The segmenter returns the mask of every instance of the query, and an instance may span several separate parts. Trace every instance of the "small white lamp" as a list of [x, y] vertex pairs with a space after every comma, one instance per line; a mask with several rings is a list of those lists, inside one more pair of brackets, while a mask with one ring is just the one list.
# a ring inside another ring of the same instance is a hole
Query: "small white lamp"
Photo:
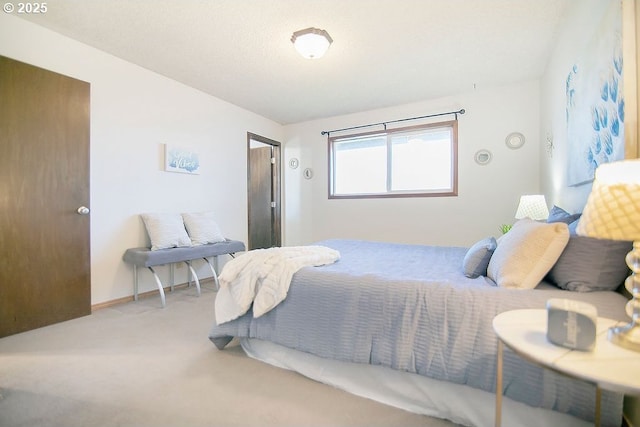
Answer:
[[333, 41], [329, 34], [325, 30], [314, 28], [312, 27], [294, 32], [291, 38], [291, 40], [296, 50], [304, 57], [308, 59], [317, 59], [322, 57], [326, 52]]
[[544, 195], [522, 195], [515, 216], [516, 219], [529, 218], [536, 220], [546, 220], [550, 216]]
[[632, 318], [631, 322], [625, 326], [609, 328], [608, 339], [615, 344], [636, 351], [640, 351], [640, 302], [638, 298], [640, 294], [640, 159], [633, 159], [603, 164], [597, 168], [592, 189], [577, 228], [577, 234], [591, 237], [615, 240], [634, 241], [633, 248], [626, 257], [626, 262], [633, 273], [625, 280], [625, 286], [632, 296], [626, 307], [627, 314]]

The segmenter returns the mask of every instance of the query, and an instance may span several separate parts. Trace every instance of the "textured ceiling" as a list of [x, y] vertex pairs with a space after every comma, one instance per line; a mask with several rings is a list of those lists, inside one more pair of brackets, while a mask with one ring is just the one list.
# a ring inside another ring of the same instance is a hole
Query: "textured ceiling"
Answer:
[[[542, 74], [563, 14], [570, 0], [134, 0], [47, 0], [47, 14], [19, 16], [283, 124], [397, 105], [469, 91], [475, 86], [483, 88], [538, 78]], [[292, 32], [312, 26], [327, 30], [334, 41], [327, 54], [319, 60], [307, 60], [298, 55], [290, 41]]]

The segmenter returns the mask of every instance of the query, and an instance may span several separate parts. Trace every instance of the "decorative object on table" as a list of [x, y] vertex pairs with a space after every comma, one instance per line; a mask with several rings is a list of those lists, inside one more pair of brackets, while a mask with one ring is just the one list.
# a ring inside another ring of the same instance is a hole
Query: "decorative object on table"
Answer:
[[322, 29], [318, 29], [313, 27], [294, 32], [291, 38], [291, 42], [293, 43], [295, 48], [304, 58], [311, 59], [317, 59], [322, 57], [326, 52], [333, 41], [328, 32]]
[[492, 159], [492, 154], [489, 150], [485, 149], [481, 149], [476, 152], [474, 156], [474, 159], [476, 163], [482, 166], [486, 165], [490, 163]]
[[620, 2], [609, 2], [610, 6], [604, 11], [600, 25], [593, 29], [582, 53], [574, 62], [566, 78], [566, 110], [568, 150], [567, 178], [569, 186], [576, 186], [593, 180], [595, 170], [600, 164], [624, 159], [624, 103], [622, 87], [623, 82], [621, 26], [622, 20]]
[[516, 219], [529, 218], [535, 220], [547, 220], [549, 213], [544, 195], [522, 195], [515, 216]]
[[640, 286], [640, 159], [636, 159], [602, 164], [596, 170], [594, 183], [586, 205], [577, 227], [577, 234], [594, 238], [628, 241], [634, 241], [633, 250], [626, 255], [626, 262], [632, 273], [625, 281], [625, 286], [632, 296], [626, 307], [627, 313], [632, 319], [629, 324], [619, 327], [614, 327], [609, 330], [608, 336], [609, 340], [618, 345], [636, 351], [640, 351]]
[[188, 148], [169, 144], [165, 144], [165, 171], [170, 172], [177, 172], [191, 174], [199, 174], [200, 170], [200, 162], [198, 153], [193, 150]]
[[548, 300], [546, 305], [548, 317], [547, 326], [547, 339], [552, 343], [563, 347], [585, 351], [590, 351], [594, 349], [597, 325], [597, 309], [594, 305], [584, 302], [561, 298], [552, 298]]
[[508, 134], [506, 138], [505, 139], [505, 143], [508, 148], [513, 149], [517, 149], [521, 148], [524, 144], [525, 142], [525, 138], [523, 134], [518, 132], [513, 132], [509, 134]]

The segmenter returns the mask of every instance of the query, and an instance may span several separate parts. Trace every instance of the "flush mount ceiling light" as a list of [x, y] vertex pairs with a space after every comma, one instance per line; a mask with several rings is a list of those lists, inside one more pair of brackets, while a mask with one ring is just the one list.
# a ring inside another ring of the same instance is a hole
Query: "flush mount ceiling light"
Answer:
[[333, 41], [329, 34], [325, 30], [314, 28], [312, 27], [294, 32], [291, 38], [291, 40], [298, 52], [304, 57], [308, 59], [316, 59], [322, 57], [326, 52]]

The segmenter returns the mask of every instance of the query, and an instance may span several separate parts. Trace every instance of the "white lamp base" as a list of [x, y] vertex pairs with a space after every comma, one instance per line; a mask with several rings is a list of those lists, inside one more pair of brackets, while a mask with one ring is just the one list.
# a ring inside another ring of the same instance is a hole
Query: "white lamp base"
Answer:
[[634, 241], [633, 248], [626, 256], [626, 262], [632, 273], [625, 282], [625, 288], [631, 293], [632, 299], [627, 303], [626, 310], [628, 315], [632, 318], [631, 322], [625, 325], [610, 328], [608, 334], [608, 339], [613, 343], [622, 347], [635, 351], [640, 352], [640, 299], [638, 298], [640, 295], [640, 241]]
[[632, 322], [631, 323], [621, 326], [610, 328], [608, 332], [608, 339], [613, 343], [624, 348], [635, 351], [640, 352], [640, 326]]

